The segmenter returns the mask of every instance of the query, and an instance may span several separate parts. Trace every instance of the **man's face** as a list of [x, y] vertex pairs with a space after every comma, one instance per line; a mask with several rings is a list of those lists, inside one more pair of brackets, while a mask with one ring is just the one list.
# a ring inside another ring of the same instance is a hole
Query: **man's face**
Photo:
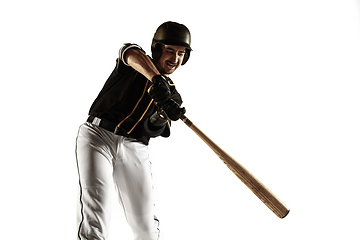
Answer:
[[155, 62], [155, 64], [160, 73], [167, 76], [168, 75], [172, 73], [180, 66], [182, 62], [186, 52], [186, 48], [184, 47], [172, 45], [162, 45], [162, 54], [160, 58]]

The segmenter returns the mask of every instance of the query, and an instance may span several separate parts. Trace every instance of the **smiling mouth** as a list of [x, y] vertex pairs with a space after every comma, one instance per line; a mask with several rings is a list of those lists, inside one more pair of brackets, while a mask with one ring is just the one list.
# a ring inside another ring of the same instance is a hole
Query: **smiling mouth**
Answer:
[[166, 64], [171, 68], [173, 68], [177, 66], [177, 64], [173, 64], [167, 61]]

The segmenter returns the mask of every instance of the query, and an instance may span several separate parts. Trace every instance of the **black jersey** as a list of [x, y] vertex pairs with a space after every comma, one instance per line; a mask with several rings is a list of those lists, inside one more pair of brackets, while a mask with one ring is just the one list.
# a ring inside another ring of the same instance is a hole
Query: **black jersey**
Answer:
[[[141, 47], [135, 44], [126, 44], [119, 50], [119, 57], [116, 61], [116, 65], [113, 71], [105, 83], [102, 89], [90, 108], [89, 115], [99, 118], [112, 124], [116, 125], [118, 130], [116, 134], [132, 138], [147, 144], [150, 138], [144, 134], [143, 122], [148, 118], [157, 110], [157, 108], [152, 99], [148, 94], [148, 90], [152, 83], [144, 76], [128, 65], [124, 60], [124, 53], [131, 48], [137, 48], [145, 52]], [[170, 78], [168, 78], [173, 99], [181, 105], [182, 102], [180, 94], [176, 90], [175, 86]], [[160, 135], [166, 137], [170, 135], [170, 124], [169, 124]]]

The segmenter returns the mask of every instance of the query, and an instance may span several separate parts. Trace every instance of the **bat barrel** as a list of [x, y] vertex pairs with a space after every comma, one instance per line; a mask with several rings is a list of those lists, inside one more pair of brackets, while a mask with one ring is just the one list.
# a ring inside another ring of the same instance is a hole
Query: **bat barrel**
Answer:
[[290, 211], [288, 207], [279, 199], [263, 184], [252, 174], [248, 170], [235, 160], [228, 154], [217, 145], [198, 128], [186, 117], [182, 116], [181, 118], [183, 122], [199, 136], [218, 156], [233, 173], [254, 193], [262, 202], [280, 218], [286, 217]]

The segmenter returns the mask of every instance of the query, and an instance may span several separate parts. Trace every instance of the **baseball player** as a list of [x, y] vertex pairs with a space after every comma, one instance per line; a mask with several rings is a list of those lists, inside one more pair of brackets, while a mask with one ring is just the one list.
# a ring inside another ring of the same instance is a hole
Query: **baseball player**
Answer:
[[135, 44], [126, 44], [120, 49], [115, 68], [90, 108], [89, 116], [86, 122], [80, 126], [76, 142], [76, 157], [80, 184], [78, 216], [78, 239], [106, 239], [108, 235], [109, 222], [111, 213], [109, 194], [114, 183], [128, 223], [132, 229], [135, 240], [154, 240], [159, 238], [159, 221], [155, 216], [154, 209], [151, 164], [148, 152], [149, 140], [158, 136], [169, 137], [170, 133], [170, 122], [178, 120], [185, 112], [185, 108], [181, 107], [182, 99], [169, 75], [187, 62], [192, 50], [190, 46], [191, 40], [190, 32], [186, 26], [173, 22], [166, 22], [159, 26], [154, 35], [151, 46], [152, 58], [147, 55], [141, 47]]

